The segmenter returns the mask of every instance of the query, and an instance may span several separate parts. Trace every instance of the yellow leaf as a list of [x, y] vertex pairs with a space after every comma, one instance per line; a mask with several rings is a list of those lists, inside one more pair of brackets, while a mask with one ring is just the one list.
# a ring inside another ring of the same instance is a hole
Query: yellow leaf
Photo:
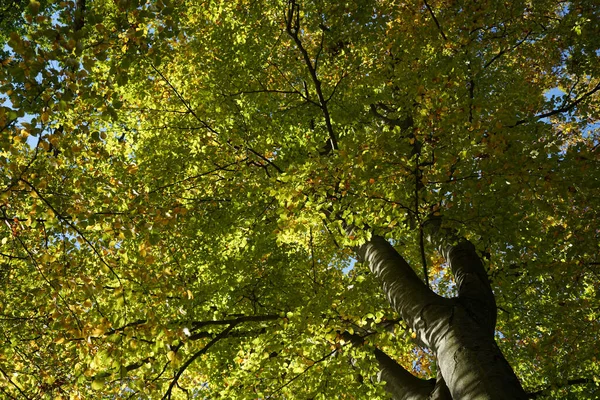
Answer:
[[167, 353], [167, 357], [171, 362], [174, 361], [175, 357], [176, 357], [176, 353], [174, 351], [170, 351]]
[[95, 379], [94, 379], [91, 385], [92, 389], [95, 390], [101, 390], [104, 386], [105, 383], [104, 380], [105, 379], [97, 378]]
[[92, 333], [93, 336], [100, 336], [104, 335], [104, 330], [101, 328], [97, 328], [93, 330]]
[[40, 6], [40, 2], [36, 1], [37, 0], [32, 0], [29, 4], [29, 8], [32, 14], [34, 15], [38, 14]]

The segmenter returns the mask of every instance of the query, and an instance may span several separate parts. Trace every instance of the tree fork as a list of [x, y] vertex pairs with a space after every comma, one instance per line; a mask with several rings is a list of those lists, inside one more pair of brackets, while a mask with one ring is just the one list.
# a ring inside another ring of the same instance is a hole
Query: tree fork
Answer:
[[[459, 286], [459, 297], [451, 299], [443, 298], [427, 288], [400, 254], [383, 237], [375, 236], [357, 249], [359, 259], [368, 263], [370, 270], [377, 276], [390, 303], [415, 333], [418, 341], [432, 350], [437, 358], [439, 369], [453, 399], [527, 399], [526, 395], [512, 369], [495, 343], [491, 318], [481, 318], [482, 312], [490, 308], [489, 302], [479, 309], [470, 295], [474, 292], [472, 286], [488, 286], [489, 293], [485, 296], [486, 302], [493, 296], [489, 282], [476, 279], [456, 279]], [[443, 253], [451, 265], [453, 272], [459, 276], [472, 274], [479, 276], [485, 272], [472, 244], [462, 238], [456, 245], [448, 245]], [[402, 378], [397, 368], [387, 367], [382, 376], [394, 381], [392, 388], [401, 382], [406, 393], [418, 392], [417, 384], [406, 384], [411, 380]], [[482, 294], [486, 290], [479, 288], [475, 293]], [[494, 324], [496, 311], [494, 302]], [[436, 234], [445, 233], [438, 230]], [[378, 361], [383, 358], [380, 353]], [[449, 243], [441, 239], [441, 243]]]

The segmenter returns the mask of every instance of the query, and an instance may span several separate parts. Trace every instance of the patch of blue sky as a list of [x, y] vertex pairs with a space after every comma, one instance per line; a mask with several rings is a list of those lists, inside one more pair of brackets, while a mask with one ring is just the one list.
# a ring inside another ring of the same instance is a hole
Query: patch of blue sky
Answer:
[[342, 272], [346, 275], [347, 275], [353, 270], [356, 263], [357, 263], [357, 259], [353, 257], [350, 257], [348, 266], [344, 267], [342, 270]]
[[[555, 87], [547, 91], [544, 95], [546, 99], [557, 104], [557, 108], [561, 108], [566, 106], [577, 99], [570, 98], [565, 91], [557, 87]], [[598, 134], [600, 127], [600, 121], [594, 121], [586, 125], [582, 131], [582, 136], [585, 138], [595, 138], [596, 141], [599, 141]], [[581, 120], [576, 117], [571, 117], [566, 112], [564, 116], [567, 121], [580, 122]], [[539, 119], [546, 123], [551, 124], [550, 117]], [[599, 54], [600, 50], [596, 52]]]

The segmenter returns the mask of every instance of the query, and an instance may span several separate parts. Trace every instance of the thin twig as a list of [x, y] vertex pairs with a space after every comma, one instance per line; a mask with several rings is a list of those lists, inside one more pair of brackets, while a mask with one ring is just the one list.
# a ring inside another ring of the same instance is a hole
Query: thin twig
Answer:
[[335, 349], [330, 352], [318, 360], [315, 361], [301, 372], [296, 375], [291, 379], [282, 385], [273, 392], [272, 392], [271, 396], [272, 396], [276, 393], [280, 392], [283, 389], [289, 385], [305, 373], [315, 365], [325, 360], [330, 357], [338, 351], [338, 349]]
[[[419, 226], [419, 240], [421, 257], [423, 273], [423, 277], [425, 284], [428, 289], [430, 288], [428, 274], [427, 262], [426, 261], [424, 245], [424, 240], [423, 225], [420, 216], [419, 208], [420, 204], [419, 199], [420, 182], [421, 174], [419, 168], [420, 166], [419, 161], [419, 157], [420, 153], [416, 153], [415, 184], [415, 213], [417, 222]], [[417, 146], [417, 143], [415, 139], [415, 146]]]
[[8, 380], [9, 383], [15, 387], [18, 391], [25, 399], [29, 400], [31, 399], [18, 385], [13, 382], [9, 375], [3, 370], [5, 369], [0, 368], [0, 371], [4, 377]]
[[100, 260], [102, 264], [104, 264], [117, 279], [121, 287], [123, 286], [121, 280], [120, 276], [114, 270], [111, 265], [106, 262], [100, 253], [96, 248], [78, 228], [67, 218], [66, 218], [54, 208], [50, 202], [29, 182], [21, 177], [20, 180], [32, 189], [37, 195], [50, 209], [57, 217], [59, 220], [63, 221], [76, 232], [93, 251], [97, 255]]
[[[565, 385], [558, 386], [561, 387], [569, 386], [573, 385], [590, 384], [594, 382], [593, 379], [585, 378], [580, 378], [576, 379], [571, 379], [567, 381]], [[533, 392], [528, 393], [528, 398], [530, 399], [534, 399], [542, 396], [548, 393], [544, 393], [548, 391], [553, 387], [546, 387], [546, 388]]]
[[503, 55], [514, 50], [526, 41], [532, 32], [531, 31], [527, 32], [527, 33], [523, 39], [518, 42], [511, 48], [510, 47], [502, 50], [483, 66], [483, 70], [487, 68], [498, 59]]
[[[27, 253], [32, 262], [44, 280], [51, 288], [55, 289], [52, 284], [48, 278], [43, 272], [41, 268], [31, 252], [23, 242], [20, 237], [16, 236], [16, 238]], [[83, 332], [83, 326], [80, 320], [75, 313], [71, 308], [69, 304], [66, 300], [62, 295], [58, 289], [57, 291], [57, 295], [62, 301], [65, 305], [70, 314], [71, 314], [77, 323], [79, 330]]]
[[[150, 64], [151, 67], [172, 90], [184, 106], [188, 111], [197, 121], [201, 123], [203, 127], [216, 136], [221, 137], [220, 133], [213, 128], [205, 121], [199, 117], [190, 105], [173, 85], [166, 77], [162, 72], [160, 72], [151, 62]], [[265, 157], [261, 155], [249, 146], [245, 145], [245, 149], [251, 152], [273, 167], [279, 172], [283, 172], [281, 168], [280, 168], [270, 160]], [[230, 140], [225, 141], [229, 146], [235, 150], [239, 150], [239, 146], [233, 145]]]

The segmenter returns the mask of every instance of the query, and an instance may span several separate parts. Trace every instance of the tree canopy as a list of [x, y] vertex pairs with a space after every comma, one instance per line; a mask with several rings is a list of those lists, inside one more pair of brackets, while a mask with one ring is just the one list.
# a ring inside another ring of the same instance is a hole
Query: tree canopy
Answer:
[[301, 399], [369, 399], [404, 398], [408, 386], [443, 400], [467, 391], [468, 370], [480, 368], [453, 355], [461, 373], [450, 378], [443, 338], [428, 324], [443, 307], [445, 330], [480, 328], [494, 359], [500, 358], [528, 398], [596, 399], [600, 394], [600, 132], [600, 6], [592, 1], [473, 1], [173, 0], [33, 0], [27, 4], [8, 1], [1, 10], [0, 128], [0, 392], [4, 398]]

